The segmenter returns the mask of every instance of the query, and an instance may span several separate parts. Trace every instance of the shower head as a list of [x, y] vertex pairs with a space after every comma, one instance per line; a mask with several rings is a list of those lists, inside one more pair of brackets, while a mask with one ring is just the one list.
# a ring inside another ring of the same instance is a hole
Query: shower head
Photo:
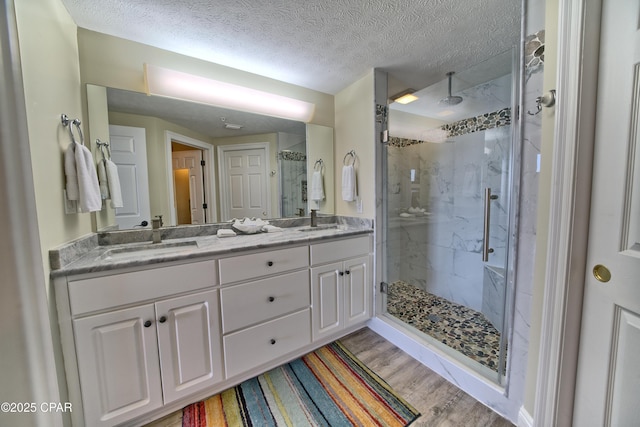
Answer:
[[440, 100], [439, 103], [440, 105], [453, 106], [458, 104], [462, 102], [463, 98], [459, 96], [452, 96], [452, 76], [455, 72], [449, 72], [446, 74], [448, 77], [448, 96]]

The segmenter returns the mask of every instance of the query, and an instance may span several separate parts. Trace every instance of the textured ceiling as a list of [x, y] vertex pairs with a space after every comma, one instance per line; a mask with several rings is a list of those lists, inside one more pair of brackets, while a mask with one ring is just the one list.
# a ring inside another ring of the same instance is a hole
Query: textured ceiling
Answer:
[[409, 87], [420, 89], [442, 80], [447, 70], [460, 71], [508, 49], [519, 42], [521, 1], [515, 0], [257, 0], [212, 1], [206, 0], [62, 0], [78, 26], [236, 68], [330, 94], [335, 94], [366, 74], [372, 68], [382, 68]]

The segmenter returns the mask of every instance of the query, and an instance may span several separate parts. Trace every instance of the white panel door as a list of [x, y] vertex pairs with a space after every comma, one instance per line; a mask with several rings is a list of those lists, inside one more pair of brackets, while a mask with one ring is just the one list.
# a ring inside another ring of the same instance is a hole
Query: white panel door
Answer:
[[268, 197], [269, 199], [268, 162], [265, 149], [260, 148], [254, 149], [224, 150], [221, 174], [221, 181], [223, 188], [221, 196], [224, 198], [222, 220], [249, 217], [265, 218], [269, 216]]
[[316, 340], [340, 330], [343, 326], [343, 316], [342, 312], [344, 307], [342, 277], [339, 272], [342, 272], [343, 264], [339, 262], [320, 267], [311, 268], [312, 298], [312, 339]]
[[156, 318], [158, 322], [158, 344], [160, 352], [164, 399], [165, 404], [172, 402], [200, 390], [208, 388], [222, 380], [222, 355], [219, 336], [218, 291], [213, 290], [205, 292], [172, 299], [156, 303]]
[[596, 126], [596, 136], [588, 254], [577, 382], [573, 424], [577, 426], [638, 426], [640, 422], [640, 364], [638, 360], [640, 352], [640, 69], [640, 34], [639, 29], [640, 3], [636, 0], [604, 0], [603, 7]]
[[190, 150], [186, 151], [176, 151], [172, 152], [172, 157], [173, 169], [189, 169], [189, 206], [191, 214], [191, 224], [205, 224], [205, 212], [204, 203], [205, 205], [204, 190], [203, 167], [201, 163], [203, 159], [203, 154], [201, 150]]
[[74, 328], [80, 383], [82, 390], [86, 426], [112, 426], [162, 406], [162, 394], [155, 322], [155, 314], [153, 304], [141, 306], [74, 320]]
[[151, 220], [149, 194], [146, 140], [146, 133], [144, 128], [113, 125], [109, 125], [110, 139], [110, 149], [113, 162], [117, 164], [123, 200], [123, 208], [116, 208], [116, 222], [121, 229], [127, 229], [140, 224], [145, 220], [150, 226]]

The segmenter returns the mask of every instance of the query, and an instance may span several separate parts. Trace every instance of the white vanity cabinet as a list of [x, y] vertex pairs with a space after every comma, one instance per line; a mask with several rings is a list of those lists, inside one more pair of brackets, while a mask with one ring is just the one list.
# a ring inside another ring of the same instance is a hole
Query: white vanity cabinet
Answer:
[[54, 283], [69, 396], [74, 410], [71, 414], [72, 426], [137, 426], [229, 388], [335, 340], [365, 324], [372, 313], [371, 234], [312, 243], [305, 242], [278, 248], [273, 247], [217, 254], [215, 259], [152, 264], [134, 268], [56, 277]]
[[355, 238], [310, 245], [311, 262], [312, 266], [311, 271], [312, 303], [313, 308], [312, 327], [313, 340], [316, 341], [328, 336], [337, 334], [353, 325], [363, 323], [371, 317], [372, 307], [371, 256], [371, 240], [369, 235]]
[[[107, 426], [117, 425], [153, 411], [193, 393], [210, 388], [223, 380], [219, 316], [219, 290], [212, 285], [217, 285], [217, 262], [213, 260], [125, 273], [56, 281], [56, 289], [63, 342], [72, 340], [74, 345], [65, 347], [65, 361], [69, 378], [77, 378], [76, 382], [68, 380], [71, 398], [81, 399], [82, 405], [74, 405], [74, 409], [82, 407], [83, 417], [76, 419], [79, 414], [73, 413], [74, 425]], [[73, 366], [77, 366], [77, 375], [71, 374]]]

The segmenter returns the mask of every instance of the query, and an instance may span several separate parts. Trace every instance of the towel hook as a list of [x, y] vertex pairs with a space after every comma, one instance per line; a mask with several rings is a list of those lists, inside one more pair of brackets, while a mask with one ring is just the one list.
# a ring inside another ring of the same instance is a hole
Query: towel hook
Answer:
[[349, 156], [351, 156], [353, 160], [352, 166], [353, 165], [355, 165], [356, 157], [355, 151], [354, 150], [350, 150], [345, 156], [343, 160], [343, 164], [346, 165], [348, 165], [347, 158]]
[[537, 115], [542, 111], [542, 107], [551, 107], [555, 105], [556, 99], [556, 91], [553, 89], [541, 96], [537, 97], [535, 101], [536, 103], [536, 112], [526, 111], [530, 115]]
[[[317, 160], [314, 165], [314, 170], [320, 170], [321, 171], [324, 166], [324, 163], [322, 159], [321, 158]], [[319, 165], [319, 169], [318, 168]]]

